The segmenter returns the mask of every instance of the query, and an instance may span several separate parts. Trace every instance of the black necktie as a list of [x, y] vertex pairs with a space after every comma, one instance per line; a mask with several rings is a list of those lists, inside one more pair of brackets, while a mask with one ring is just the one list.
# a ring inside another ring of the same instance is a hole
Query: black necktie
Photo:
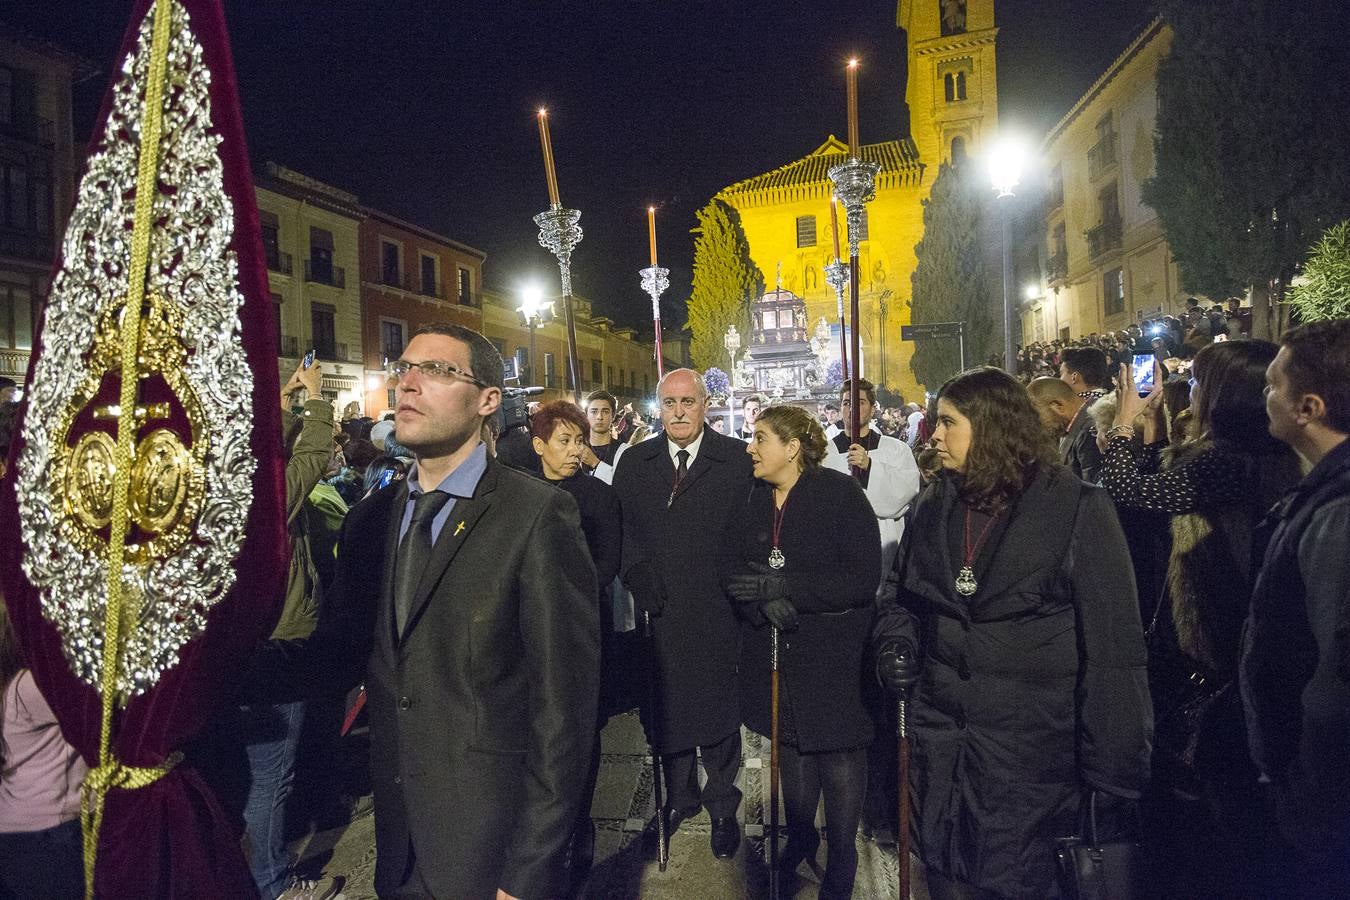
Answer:
[[429, 561], [432, 548], [432, 523], [436, 515], [450, 498], [449, 494], [438, 490], [424, 493], [412, 492], [414, 507], [411, 521], [398, 549], [393, 588], [393, 597], [396, 635], [401, 636], [411, 614], [418, 582]]
[[687, 464], [690, 453], [684, 449], [679, 449], [676, 455], [678, 462], [676, 473], [667, 504], [668, 508], [672, 505], [678, 491], [680, 485], [687, 474]]

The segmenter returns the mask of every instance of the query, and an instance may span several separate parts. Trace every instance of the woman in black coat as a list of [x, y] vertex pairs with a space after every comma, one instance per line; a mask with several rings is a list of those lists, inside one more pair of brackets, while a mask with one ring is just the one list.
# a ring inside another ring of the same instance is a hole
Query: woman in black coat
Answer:
[[732, 531], [739, 537], [739, 569], [727, 585], [742, 617], [740, 676], [743, 722], [764, 736], [770, 733], [770, 629], [779, 629], [780, 703], [780, 761], [789, 839], [778, 864], [787, 885], [800, 861], [814, 862], [820, 839], [813, 820], [823, 792], [829, 850], [820, 898], [849, 898], [858, 864], [855, 842], [866, 781], [866, 749], [873, 739], [873, 725], [861, 696], [864, 671], [870, 669], [867, 644], [881, 562], [877, 520], [859, 485], [847, 475], [821, 468], [827, 447], [820, 424], [798, 406], [776, 406], [762, 413], [748, 448], [758, 480]]
[[933, 436], [944, 472], [918, 499], [898, 557], [899, 589], [896, 603], [880, 611], [876, 627], [878, 675], [895, 690], [913, 686], [910, 707], [915, 851], [925, 865], [932, 898], [1042, 898], [1055, 895], [1055, 840], [1078, 832], [1079, 809], [1094, 790], [1105, 819], [1118, 819], [1137, 800], [1147, 777], [1152, 724], [1142, 631], [1128, 551], [1110, 499], [1105, 490], [1085, 484], [1059, 465], [1024, 387], [999, 369], [970, 370], [945, 384], [938, 396], [938, 423]]
[[598, 575], [601, 636], [601, 689], [597, 700], [599, 707], [591, 756], [586, 773], [584, 801], [575, 826], [569, 864], [570, 876], [575, 884], [592, 865], [596, 834], [589, 812], [598, 777], [601, 749], [600, 732], [614, 711], [612, 699], [624, 689], [621, 680], [628, 677], [620, 635], [614, 631], [613, 607], [608, 589], [618, 573], [622, 548], [621, 508], [612, 487], [582, 470], [581, 459], [590, 426], [582, 410], [570, 401], [560, 400], [542, 404], [531, 417], [531, 442], [545, 480], [572, 495], [577, 502], [582, 530]]

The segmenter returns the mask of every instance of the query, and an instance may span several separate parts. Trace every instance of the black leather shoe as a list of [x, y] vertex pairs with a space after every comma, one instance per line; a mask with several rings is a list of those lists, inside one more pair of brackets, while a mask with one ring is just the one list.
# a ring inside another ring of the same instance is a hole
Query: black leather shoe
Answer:
[[712, 820], [711, 841], [711, 848], [715, 857], [719, 859], [726, 859], [734, 856], [739, 845], [741, 836], [738, 824], [735, 817], [717, 817]]

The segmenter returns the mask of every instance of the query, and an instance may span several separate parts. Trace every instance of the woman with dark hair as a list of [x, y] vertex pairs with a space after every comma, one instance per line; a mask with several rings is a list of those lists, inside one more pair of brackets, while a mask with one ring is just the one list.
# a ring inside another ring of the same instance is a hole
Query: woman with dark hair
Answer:
[[34, 898], [38, 900], [75, 900], [83, 895], [81, 828], [79, 823], [80, 791], [87, 767], [79, 753], [64, 740], [57, 720], [27, 669], [5, 606], [0, 597], [0, 898]]
[[617, 495], [607, 483], [586, 473], [582, 467], [582, 453], [591, 431], [585, 413], [571, 401], [557, 400], [541, 404], [530, 417], [531, 444], [540, 461], [543, 479], [570, 494], [578, 505], [581, 526], [597, 575], [601, 636], [601, 685], [592, 754], [587, 768], [583, 804], [575, 824], [569, 860], [570, 877], [576, 885], [589, 869], [593, 859], [596, 835], [590, 816], [591, 799], [597, 783], [600, 761], [600, 732], [611, 716], [620, 711], [620, 698], [628, 695], [627, 677], [631, 647], [623, 642], [625, 635], [616, 632], [614, 610], [610, 592], [620, 566], [622, 547], [621, 510]]
[[[1177, 888], [1215, 889], [1220, 896], [1248, 896], [1255, 888], [1244, 865], [1257, 859], [1270, 839], [1260, 801], [1259, 773], [1248, 758], [1241, 702], [1235, 682], [1243, 628], [1261, 555], [1252, 543], [1253, 529], [1264, 513], [1300, 479], [1297, 458], [1291, 449], [1269, 435], [1264, 395], [1266, 370], [1279, 348], [1266, 341], [1248, 340], [1205, 345], [1193, 361], [1188, 438], [1171, 448], [1160, 388], [1141, 399], [1132, 388], [1120, 392], [1114, 426], [1105, 437], [1102, 483], [1120, 506], [1169, 514], [1172, 543], [1162, 595], [1156, 601], [1150, 629], [1152, 679], [1159, 712], [1159, 740], [1154, 766], [1161, 824], [1176, 823], [1186, 818], [1184, 797], [1204, 796], [1203, 808], [1190, 812], [1184, 841], [1161, 841], [1159, 846], [1189, 853], [1164, 868], [1194, 880]], [[1133, 422], [1143, 416], [1143, 451], [1135, 449]]]
[[894, 691], [915, 687], [910, 697], [911, 789], [915, 798], [914, 849], [926, 867], [930, 895], [937, 900], [949, 898], [1042, 898], [1055, 895], [1055, 841], [1078, 831], [1079, 815], [1092, 792], [1104, 831], [1122, 819], [1146, 782], [1151, 722], [1143, 640], [1128, 551], [1107, 492], [1084, 483], [1058, 464], [1056, 452], [1023, 385], [997, 368], [967, 370], [944, 385], [938, 395], [938, 421], [933, 440], [943, 472], [918, 498], [899, 553], [897, 602], [880, 610], [874, 634], [878, 677]]
[[821, 425], [802, 408], [781, 404], [761, 413], [748, 447], [757, 481], [730, 532], [739, 538], [739, 571], [728, 579], [728, 590], [742, 617], [742, 641], [739, 670], [744, 724], [761, 735], [771, 734], [771, 629], [779, 630], [780, 701], [780, 757], [788, 840], [778, 862], [787, 897], [799, 862], [806, 861], [814, 868], [820, 841], [814, 822], [818, 802], [824, 797], [828, 857], [819, 897], [829, 900], [851, 897], [858, 862], [855, 842], [866, 785], [867, 749], [873, 738], [873, 723], [864, 704], [862, 682], [872, 608], [880, 574], [880, 536], [876, 517], [859, 484], [848, 475], [822, 467], [828, 446]]

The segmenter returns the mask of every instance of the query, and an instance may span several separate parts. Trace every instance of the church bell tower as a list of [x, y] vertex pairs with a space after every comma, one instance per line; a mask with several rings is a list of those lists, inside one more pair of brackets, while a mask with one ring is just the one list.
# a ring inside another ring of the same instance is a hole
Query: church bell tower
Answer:
[[907, 32], [908, 78], [906, 99], [909, 107], [911, 136], [921, 160], [935, 177], [938, 163], [978, 153], [985, 142], [992, 139], [998, 128], [997, 88], [995, 51], [997, 31], [994, 22], [994, 0], [897, 0], [897, 26]]

